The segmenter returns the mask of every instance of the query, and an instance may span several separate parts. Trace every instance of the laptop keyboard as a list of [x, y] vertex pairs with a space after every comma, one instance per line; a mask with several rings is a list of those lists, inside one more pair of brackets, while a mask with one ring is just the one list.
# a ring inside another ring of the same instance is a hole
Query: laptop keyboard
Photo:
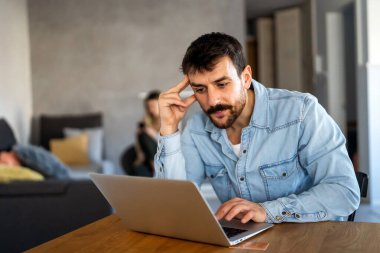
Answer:
[[248, 230], [240, 229], [233, 228], [227, 227], [222, 227], [227, 237], [230, 238], [239, 234], [246, 232]]

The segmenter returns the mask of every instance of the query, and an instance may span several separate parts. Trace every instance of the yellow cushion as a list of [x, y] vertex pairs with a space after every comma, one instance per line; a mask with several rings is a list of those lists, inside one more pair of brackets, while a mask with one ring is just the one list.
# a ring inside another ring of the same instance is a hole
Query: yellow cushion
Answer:
[[39, 173], [28, 168], [23, 167], [19, 166], [1, 165], [0, 166], [0, 183], [6, 183], [12, 181], [23, 181], [25, 180], [40, 181], [44, 179], [43, 175]]
[[53, 154], [57, 156], [61, 161], [69, 165], [86, 165], [89, 163], [88, 154], [88, 135], [85, 133], [75, 136], [62, 139], [52, 139], [50, 142], [50, 148]]

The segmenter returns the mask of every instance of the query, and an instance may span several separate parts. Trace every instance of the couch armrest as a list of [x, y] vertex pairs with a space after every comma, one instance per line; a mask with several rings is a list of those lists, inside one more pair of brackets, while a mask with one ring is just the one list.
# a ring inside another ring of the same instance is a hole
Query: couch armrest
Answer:
[[66, 193], [69, 185], [71, 181], [65, 180], [45, 180], [40, 182], [30, 181], [26, 181], [16, 182], [5, 184], [0, 184], [0, 198], [3, 197], [5, 198], [8, 197], [40, 195], [61, 195]]
[[[41, 182], [33, 182], [13, 183], [2, 185], [2, 193], [0, 196], [0, 248], [6, 252], [19, 252], [35, 246], [64, 234], [111, 214], [111, 209], [108, 203], [93, 183], [89, 180], [69, 180], [65, 181], [55, 180], [48, 180]], [[41, 189], [47, 186], [52, 187], [50, 191], [43, 192]], [[8, 188], [13, 190], [6, 190]]]

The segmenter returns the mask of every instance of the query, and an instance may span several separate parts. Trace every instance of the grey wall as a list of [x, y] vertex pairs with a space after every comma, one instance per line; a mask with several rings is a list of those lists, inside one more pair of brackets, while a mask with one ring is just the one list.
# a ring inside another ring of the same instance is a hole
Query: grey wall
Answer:
[[28, 142], [30, 130], [30, 122], [32, 110], [31, 80], [30, 73], [30, 61], [27, 7], [26, 0], [0, 0], [0, 118], [4, 116], [15, 132], [16, 137], [19, 142], [24, 144]]
[[142, 102], [137, 95], [151, 89], [166, 89], [181, 80], [179, 66], [185, 51], [190, 42], [202, 34], [213, 31], [219, 31], [231, 34], [245, 44], [245, 21], [244, 0], [162, 0], [158, 1], [150, 0], [64, 0], [31, 0], [29, 4], [29, 14], [31, 41], [31, 54], [34, 115], [47, 114], [80, 113], [103, 111], [105, 116], [106, 156], [117, 164], [121, 152], [125, 147], [133, 142], [136, 123], [143, 115]]

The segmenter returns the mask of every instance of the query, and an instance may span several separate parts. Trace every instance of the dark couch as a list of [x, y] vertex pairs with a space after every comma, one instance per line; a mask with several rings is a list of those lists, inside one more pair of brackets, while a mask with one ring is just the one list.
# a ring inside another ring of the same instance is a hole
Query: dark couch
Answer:
[[[28, 249], [78, 228], [108, 215], [112, 212], [108, 203], [92, 182], [88, 179], [77, 180], [69, 179], [62, 180], [54, 179], [48, 179], [43, 181], [37, 182], [25, 181], [0, 184], [0, 252], [18, 252]], [[0, 119], [0, 151], [10, 150], [16, 141], [13, 134], [12, 130], [4, 119]]]
[[39, 182], [16, 182], [8, 184], [0, 184], [0, 252], [19, 252], [33, 247], [64, 234], [111, 214], [111, 209], [107, 202], [93, 183], [89, 180], [47, 180]]

